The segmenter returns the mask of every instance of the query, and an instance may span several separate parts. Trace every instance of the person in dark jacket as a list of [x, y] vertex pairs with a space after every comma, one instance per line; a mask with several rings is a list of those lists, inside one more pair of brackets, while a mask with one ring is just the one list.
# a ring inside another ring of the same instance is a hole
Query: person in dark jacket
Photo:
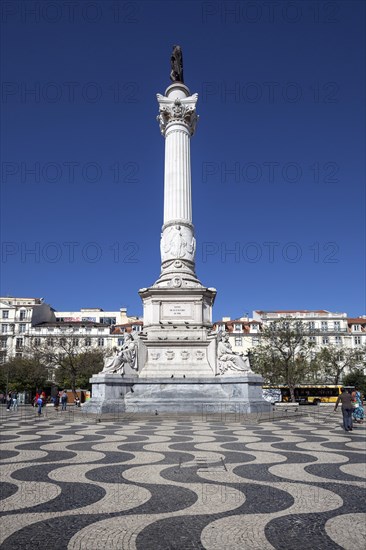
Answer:
[[352, 431], [353, 427], [352, 418], [352, 414], [353, 410], [351, 394], [347, 392], [345, 388], [342, 388], [342, 392], [339, 396], [335, 405], [334, 411], [336, 411], [339, 403], [342, 405], [343, 425], [345, 431]]

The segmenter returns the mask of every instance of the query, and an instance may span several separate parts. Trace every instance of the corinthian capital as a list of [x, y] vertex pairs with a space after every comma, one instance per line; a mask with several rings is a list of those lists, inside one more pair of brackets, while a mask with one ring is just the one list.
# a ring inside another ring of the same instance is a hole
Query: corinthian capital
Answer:
[[198, 118], [196, 111], [196, 105], [198, 98], [198, 94], [194, 94], [186, 98], [178, 99], [173, 100], [160, 94], [157, 94], [157, 98], [159, 105], [159, 114], [157, 118], [161, 132], [165, 137], [166, 130], [170, 123], [178, 122], [184, 124], [193, 136], [195, 129]]

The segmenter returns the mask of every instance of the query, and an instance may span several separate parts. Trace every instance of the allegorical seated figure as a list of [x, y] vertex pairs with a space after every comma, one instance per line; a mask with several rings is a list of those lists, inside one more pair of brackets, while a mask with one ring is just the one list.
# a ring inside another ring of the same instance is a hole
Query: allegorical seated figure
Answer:
[[224, 374], [228, 371], [253, 372], [251, 370], [248, 356], [241, 353], [234, 352], [230, 343], [228, 334], [224, 332], [218, 335], [218, 346], [217, 350], [219, 374]]
[[133, 369], [137, 369], [137, 342], [134, 336], [130, 333], [126, 333], [124, 343], [120, 351], [117, 350], [115, 356], [105, 358], [104, 363], [104, 367], [102, 373], [115, 373], [123, 375], [125, 374], [125, 365], [127, 365]]

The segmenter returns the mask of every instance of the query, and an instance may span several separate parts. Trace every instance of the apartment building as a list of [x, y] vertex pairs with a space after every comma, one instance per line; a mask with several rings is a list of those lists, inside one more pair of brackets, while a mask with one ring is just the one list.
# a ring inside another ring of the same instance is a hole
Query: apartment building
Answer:
[[29, 342], [32, 328], [43, 322], [55, 322], [55, 313], [52, 307], [44, 302], [42, 298], [0, 297], [0, 362], [3, 363], [8, 359], [12, 357], [21, 357], [25, 348]]

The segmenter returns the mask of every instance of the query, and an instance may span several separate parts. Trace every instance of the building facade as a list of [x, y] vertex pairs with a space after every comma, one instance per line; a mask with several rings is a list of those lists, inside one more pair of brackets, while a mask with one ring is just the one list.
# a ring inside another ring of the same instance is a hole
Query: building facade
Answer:
[[316, 350], [329, 346], [335, 346], [341, 348], [360, 350], [359, 362], [359, 368], [364, 368], [364, 352], [366, 345], [366, 315], [355, 318], [348, 318], [346, 313], [331, 312], [326, 310], [281, 310], [271, 311], [255, 310], [252, 318], [244, 317], [232, 320], [227, 316], [213, 325], [218, 331], [226, 331], [229, 335], [231, 345], [234, 351], [246, 353], [260, 343], [261, 336], [263, 329], [271, 323], [283, 319], [288, 319], [294, 321], [302, 321], [309, 328], [309, 340], [313, 342]]
[[73, 346], [81, 352], [96, 349], [108, 351], [123, 345], [125, 331], [129, 326], [133, 331], [140, 332], [143, 324], [142, 320], [135, 316], [128, 316], [126, 307], [116, 311], [105, 311], [100, 308], [84, 308], [78, 311], [56, 311], [40, 298], [28, 298], [0, 297], [0, 364], [14, 357], [22, 357], [32, 347], [46, 344], [61, 354], [66, 341], [71, 342]]
[[[115, 311], [105, 311], [100, 308], [83, 308], [78, 311], [56, 311], [41, 298], [0, 297], [0, 362], [3, 363], [14, 357], [22, 357], [28, 348], [46, 343], [57, 348], [65, 340], [71, 341], [80, 352], [95, 349], [107, 351], [123, 346], [125, 329], [131, 329], [135, 332], [143, 332], [143, 320], [136, 316], [128, 316], [126, 307]], [[346, 313], [331, 312], [326, 310], [277, 310], [273, 311], [255, 310], [252, 317], [247, 316], [232, 320], [229, 316], [213, 323], [214, 330], [228, 332], [233, 351], [246, 353], [259, 344], [264, 327], [268, 326], [271, 322], [282, 319], [300, 320], [308, 325], [310, 337], [317, 349], [326, 346], [339, 346], [339, 348], [366, 349], [366, 315], [353, 318], [348, 318]]]
[[28, 298], [0, 297], [0, 362], [3, 363], [13, 357], [22, 357], [25, 348], [30, 344], [31, 333], [32, 329], [39, 324], [45, 322], [52, 322], [56, 321], [54, 309], [49, 305], [43, 302], [43, 298]]

